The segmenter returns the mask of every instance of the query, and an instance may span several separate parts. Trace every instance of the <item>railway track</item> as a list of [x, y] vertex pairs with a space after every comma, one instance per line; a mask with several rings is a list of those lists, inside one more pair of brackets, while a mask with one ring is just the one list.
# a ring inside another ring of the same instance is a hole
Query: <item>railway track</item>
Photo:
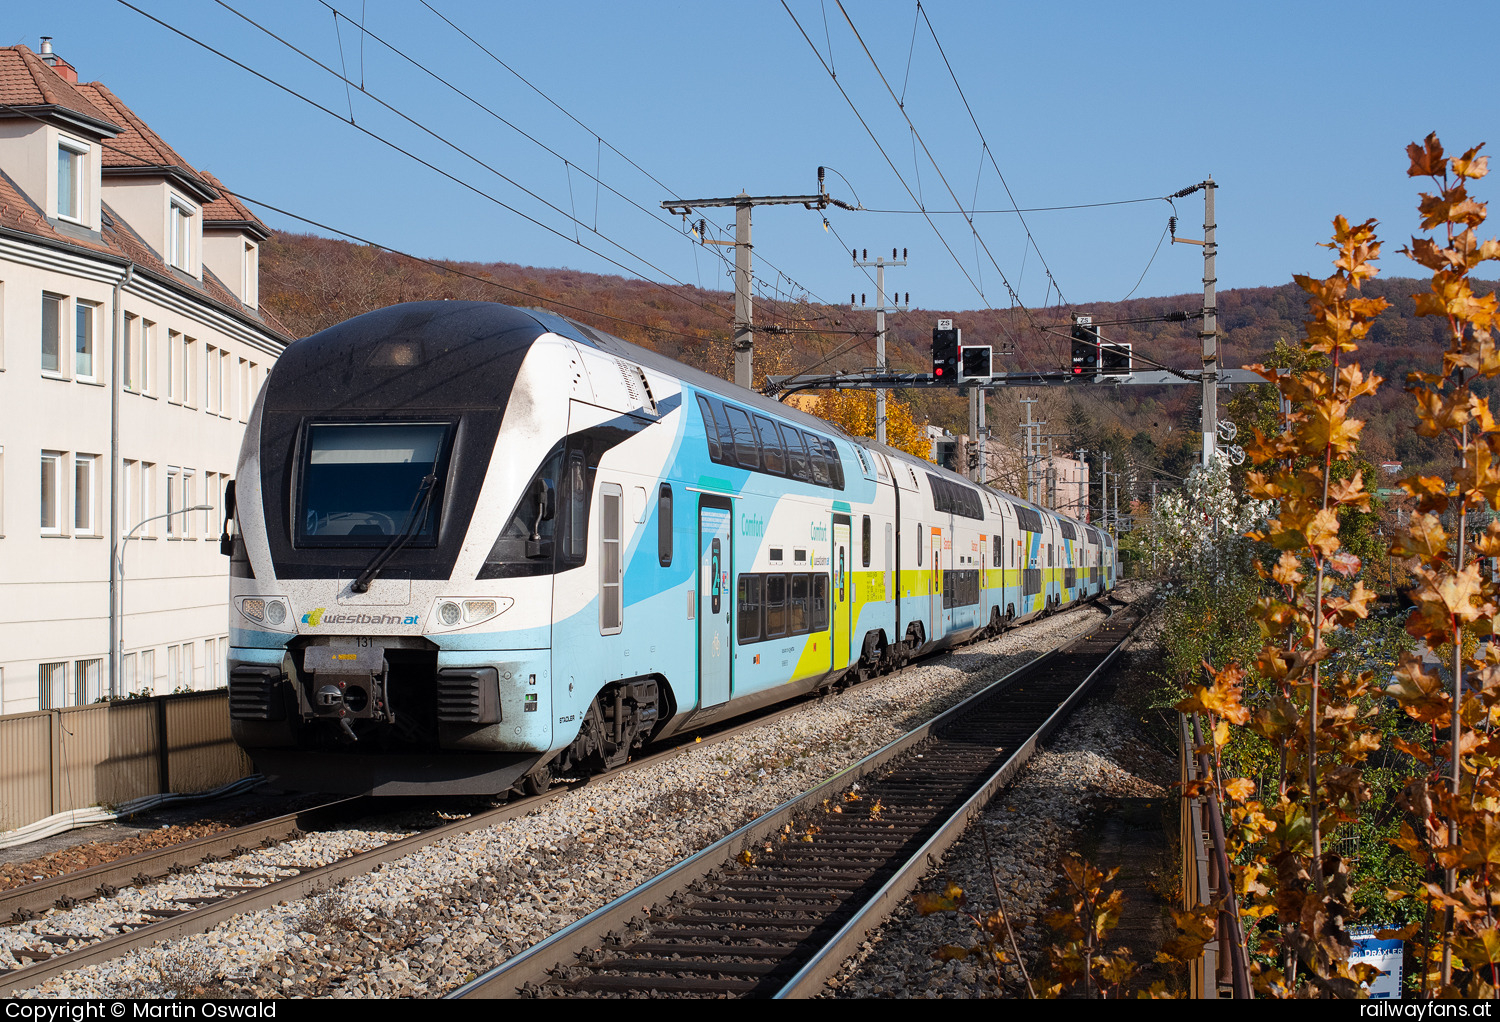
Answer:
[[[185, 898], [144, 912], [145, 921], [122, 921], [109, 928], [119, 932], [95, 938], [67, 932], [42, 933], [11, 955], [32, 964], [7, 971], [0, 966], [0, 997], [12, 997], [52, 977], [114, 958], [152, 943], [208, 931], [233, 916], [312, 896], [443, 838], [483, 829], [527, 814], [584, 783], [578, 782], [428, 829], [322, 865], [288, 862], [263, 867], [278, 875], [236, 874], [232, 883], [214, 884], [214, 894]], [[87, 899], [107, 897], [128, 886], [140, 886], [260, 848], [271, 847], [360, 814], [375, 799], [357, 798], [336, 801], [26, 886], [0, 891], [0, 919], [14, 923], [41, 918], [51, 909], [67, 909]], [[605, 776], [618, 776], [683, 754], [689, 749], [716, 744], [800, 710], [806, 699], [684, 739], [631, 762]]]
[[1040, 657], [798, 798], [789, 801], [631, 892], [448, 995], [457, 998], [532, 996], [665, 996], [804, 997], [816, 994], [869, 930], [882, 923], [925, 873], [1081, 700], [1130, 637], [1141, 616], [1138, 608], [1124, 605], [1090, 634]]

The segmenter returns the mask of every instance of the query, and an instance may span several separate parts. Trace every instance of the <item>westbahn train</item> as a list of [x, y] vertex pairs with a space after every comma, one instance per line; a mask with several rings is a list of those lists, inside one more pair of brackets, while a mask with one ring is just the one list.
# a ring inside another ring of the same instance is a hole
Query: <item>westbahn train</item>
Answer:
[[895, 668], [914, 655], [963, 643], [1112, 589], [1117, 553], [1107, 533], [964, 478], [554, 313], [475, 301], [406, 303], [361, 315], [290, 345], [269, 374], [247, 426], [221, 543], [231, 562], [229, 700], [233, 736], [264, 774], [288, 787], [383, 794], [537, 792], [557, 778], [613, 768], [646, 743], [829, 685]]

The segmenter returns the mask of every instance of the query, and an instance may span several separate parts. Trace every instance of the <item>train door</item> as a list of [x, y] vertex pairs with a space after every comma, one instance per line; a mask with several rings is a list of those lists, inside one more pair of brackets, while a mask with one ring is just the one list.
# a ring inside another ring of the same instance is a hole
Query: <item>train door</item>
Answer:
[[943, 547], [942, 528], [932, 527], [930, 539], [931, 565], [930, 621], [929, 626], [929, 636], [932, 640], [944, 635], [943, 624]]
[[699, 709], [709, 708], [726, 702], [730, 698], [732, 678], [733, 642], [731, 586], [733, 564], [732, 547], [732, 507], [730, 499], [701, 494], [699, 506], [699, 577], [697, 607], [698, 631]]
[[853, 595], [851, 580], [851, 518], [847, 515], [833, 515], [833, 547], [831, 561], [833, 590], [830, 595], [831, 613], [830, 617], [832, 652], [832, 669], [837, 670], [846, 667], [850, 663]]

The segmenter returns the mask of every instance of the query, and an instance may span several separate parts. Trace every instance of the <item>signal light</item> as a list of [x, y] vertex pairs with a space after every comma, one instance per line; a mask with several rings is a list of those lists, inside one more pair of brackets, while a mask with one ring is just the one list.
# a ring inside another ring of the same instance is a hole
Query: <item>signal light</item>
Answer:
[[940, 320], [933, 332], [933, 376], [942, 380], [956, 380], [958, 373], [959, 349], [961, 342], [961, 329], [953, 327], [952, 320]]
[[1072, 329], [1071, 362], [1071, 371], [1074, 376], [1096, 373], [1100, 367], [1099, 340], [1097, 329], [1092, 326], [1091, 317], [1079, 317]]

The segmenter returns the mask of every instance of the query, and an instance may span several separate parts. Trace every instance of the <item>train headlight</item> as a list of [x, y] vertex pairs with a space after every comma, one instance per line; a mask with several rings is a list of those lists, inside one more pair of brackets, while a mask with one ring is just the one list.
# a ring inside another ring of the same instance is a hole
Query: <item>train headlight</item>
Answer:
[[495, 598], [472, 599], [453, 598], [437, 600], [428, 618], [428, 630], [447, 631], [479, 624], [504, 613], [514, 605], [514, 599], [509, 597], [493, 597]]
[[277, 630], [288, 630], [287, 623], [290, 615], [288, 605], [284, 599], [272, 597], [238, 597], [235, 602], [241, 614], [250, 621]]
[[463, 616], [466, 623], [473, 623], [493, 617], [497, 612], [496, 600], [469, 600], [463, 602]]

